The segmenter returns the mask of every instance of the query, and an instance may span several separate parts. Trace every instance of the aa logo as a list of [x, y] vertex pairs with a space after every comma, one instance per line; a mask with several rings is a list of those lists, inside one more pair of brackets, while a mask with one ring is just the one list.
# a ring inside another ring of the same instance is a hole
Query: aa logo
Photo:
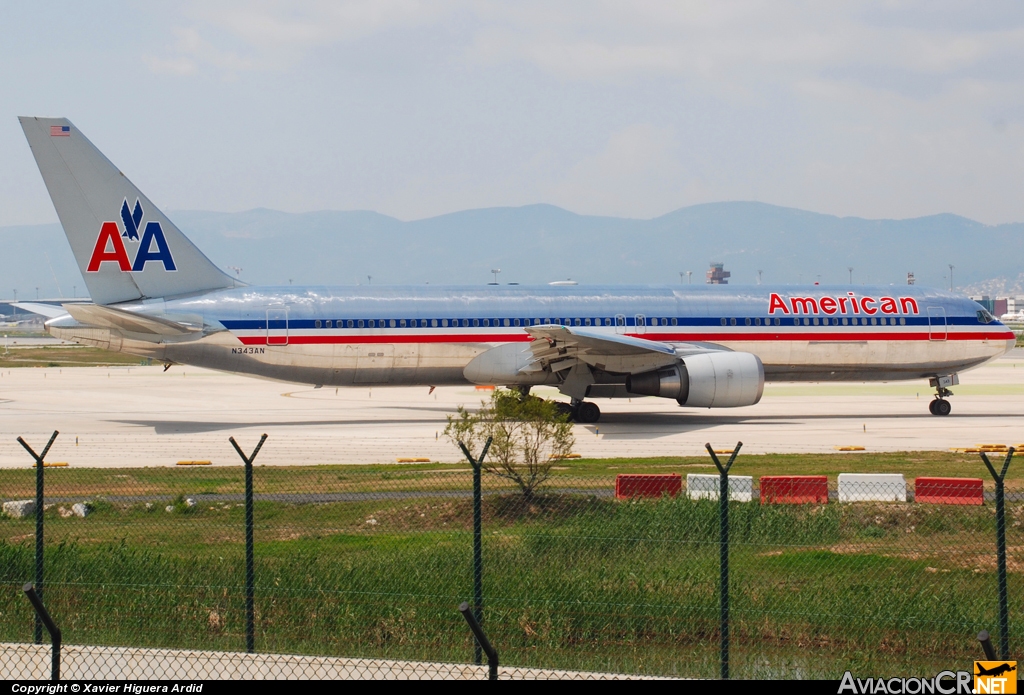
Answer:
[[[121, 272], [139, 272], [145, 269], [146, 263], [150, 261], [160, 261], [166, 271], [175, 271], [176, 267], [159, 221], [148, 221], [140, 237], [139, 231], [142, 227], [144, 212], [139, 200], [135, 201], [134, 209], [130, 209], [126, 198], [121, 207], [121, 218], [125, 230], [119, 229], [117, 223], [112, 221], [103, 222], [87, 267], [87, 272], [98, 272], [104, 262], [115, 262]], [[138, 247], [135, 251], [134, 259], [130, 258], [128, 250], [123, 239], [133, 242], [138, 242]]]
[[1000, 693], [1017, 693], [1016, 661], [974, 661], [974, 687], [973, 692], [977, 694]]

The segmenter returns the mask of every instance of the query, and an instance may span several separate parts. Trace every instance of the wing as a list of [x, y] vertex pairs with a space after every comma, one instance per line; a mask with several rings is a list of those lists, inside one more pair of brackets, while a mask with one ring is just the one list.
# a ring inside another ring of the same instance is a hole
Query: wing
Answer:
[[633, 374], [645, 372], [673, 364], [686, 355], [715, 351], [725, 351], [724, 347], [709, 343], [667, 343], [623, 335], [613, 335], [583, 328], [554, 325], [544, 325], [524, 328], [533, 339], [529, 347], [533, 358], [519, 371], [528, 372], [549, 369], [555, 372], [572, 367], [578, 360], [598, 369], [612, 373]]

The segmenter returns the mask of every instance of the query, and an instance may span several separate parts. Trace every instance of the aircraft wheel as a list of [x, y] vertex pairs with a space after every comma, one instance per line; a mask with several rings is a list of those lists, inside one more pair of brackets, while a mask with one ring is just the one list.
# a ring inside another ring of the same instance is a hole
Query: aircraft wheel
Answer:
[[557, 409], [560, 414], [569, 416], [570, 421], [571, 420], [575, 419], [575, 413], [573, 408], [570, 404], [566, 403], [559, 402], [555, 404]]
[[929, 402], [929, 404], [928, 408], [931, 414], [936, 415], [936, 404], [938, 401], [937, 399], [933, 399], [933, 400]]
[[933, 413], [940, 416], [945, 416], [950, 414], [951, 410], [951, 404], [946, 399], [936, 399]]
[[590, 424], [598, 422], [601, 414], [598, 406], [591, 402], [583, 402], [578, 405], [575, 419], [579, 422]]

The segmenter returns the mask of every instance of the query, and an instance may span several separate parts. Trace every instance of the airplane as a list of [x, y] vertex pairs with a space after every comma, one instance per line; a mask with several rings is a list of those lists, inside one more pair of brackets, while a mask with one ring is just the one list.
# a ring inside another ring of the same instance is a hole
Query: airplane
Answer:
[[663, 397], [689, 408], [741, 407], [758, 403], [766, 381], [878, 381], [927, 379], [936, 390], [929, 412], [942, 416], [950, 414], [950, 387], [959, 383], [959, 373], [996, 358], [1014, 346], [1014, 334], [978, 303], [948, 292], [916, 286], [673, 286], [555, 285], [258, 287], [246, 284], [217, 267], [67, 119], [23, 117], [19, 119], [90, 294], [91, 302], [58, 306], [21, 303], [17, 306], [46, 316], [45, 329], [56, 338], [163, 361], [273, 379], [321, 386], [498, 385], [519, 390], [525, 397], [533, 386], [551, 385], [570, 400], [561, 406], [576, 422], [597, 423], [602, 413], [592, 398]]
[[979, 664], [976, 664], [976, 668], [978, 673], [974, 675], [982, 676], [999, 676], [1016, 670], [1016, 666], [1012, 665], [1007, 662], [1003, 662], [994, 667], [987, 669]]

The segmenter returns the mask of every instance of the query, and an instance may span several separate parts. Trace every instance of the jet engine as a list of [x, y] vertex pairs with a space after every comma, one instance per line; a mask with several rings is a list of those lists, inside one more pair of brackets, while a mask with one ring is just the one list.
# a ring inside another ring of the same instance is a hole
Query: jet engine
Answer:
[[721, 351], [697, 354], [686, 357], [673, 366], [626, 377], [626, 388], [629, 393], [675, 399], [680, 405], [695, 407], [736, 407], [756, 404], [763, 394], [764, 371], [761, 359], [750, 353]]

